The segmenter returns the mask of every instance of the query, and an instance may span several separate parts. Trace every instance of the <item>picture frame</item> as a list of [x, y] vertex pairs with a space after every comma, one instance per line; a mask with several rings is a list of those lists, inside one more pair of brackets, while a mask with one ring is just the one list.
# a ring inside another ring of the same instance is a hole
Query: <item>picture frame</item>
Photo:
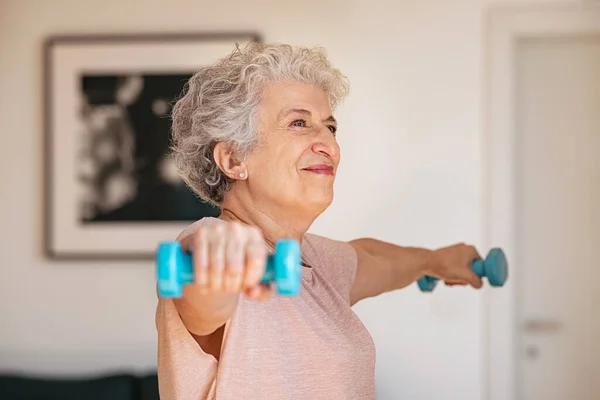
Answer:
[[218, 215], [218, 209], [196, 196], [177, 174], [173, 160], [169, 157], [170, 139], [170, 112], [174, 102], [183, 92], [186, 82], [198, 68], [210, 64], [234, 50], [236, 45], [263, 40], [257, 32], [226, 32], [222, 33], [157, 33], [145, 34], [57, 35], [46, 38], [43, 47], [44, 115], [44, 252], [48, 259], [108, 260], [153, 260], [159, 242], [174, 240], [183, 229], [197, 219]]

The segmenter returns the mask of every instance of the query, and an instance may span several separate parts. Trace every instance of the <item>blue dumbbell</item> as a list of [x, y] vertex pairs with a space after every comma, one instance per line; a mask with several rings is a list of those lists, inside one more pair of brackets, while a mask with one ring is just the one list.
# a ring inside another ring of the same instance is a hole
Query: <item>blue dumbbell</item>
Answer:
[[[506, 257], [503, 251], [499, 248], [495, 248], [490, 250], [487, 256], [484, 260], [477, 260], [473, 261], [472, 266], [473, 271], [481, 278], [486, 277], [491, 286], [498, 287], [503, 286], [508, 277], [508, 266]], [[424, 276], [417, 281], [420, 290], [424, 292], [431, 292], [435, 287], [439, 279], [429, 276]]]
[[[156, 257], [157, 265], [157, 277], [158, 289], [160, 297], [177, 298], [183, 296], [183, 286], [194, 282], [194, 276], [192, 258], [191, 254], [183, 251], [180, 242], [176, 241], [164, 242], [159, 244]], [[294, 240], [280, 240], [276, 245], [274, 254], [268, 256], [265, 271], [261, 282], [265, 284], [275, 283], [278, 294], [285, 296], [292, 296], [298, 294], [301, 286], [301, 266], [300, 247], [298, 242]]]

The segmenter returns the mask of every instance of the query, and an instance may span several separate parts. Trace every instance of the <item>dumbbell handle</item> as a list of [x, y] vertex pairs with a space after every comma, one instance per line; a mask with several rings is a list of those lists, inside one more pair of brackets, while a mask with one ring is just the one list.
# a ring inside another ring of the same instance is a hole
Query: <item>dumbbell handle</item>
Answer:
[[[194, 276], [193, 261], [191, 253], [182, 252], [177, 259], [176, 264], [172, 262], [168, 262], [175, 268], [179, 269], [180, 282], [183, 284], [189, 284], [194, 283]], [[261, 283], [268, 284], [274, 281], [274, 255], [269, 255], [267, 259], [267, 263], [263, 277], [261, 280]]]
[[[163, 297], [178, 297], [182, 295], [183, 285], [194, 282], [193, 254], [183, 251], [180, 242], [160, 242], [157, 254], [157, 277], [159, 294]], [[301, 273], [300, 264], [300, 250], [297, 242], [288, 240], [279, 242], [276, 247], [276, 253], [268, 256], [264, 274], [260, 283], [267, 284], [277, 281], [279, 294], [288, 295], [293, 295], [297, 293]], [[285, 266], [276, 271], [277, 263]]]
[[481, 259], [477, 259], [472, 262], [471, 266], [473, 271], [478, 277], [483, 278], [485, 275], [485, 261]]

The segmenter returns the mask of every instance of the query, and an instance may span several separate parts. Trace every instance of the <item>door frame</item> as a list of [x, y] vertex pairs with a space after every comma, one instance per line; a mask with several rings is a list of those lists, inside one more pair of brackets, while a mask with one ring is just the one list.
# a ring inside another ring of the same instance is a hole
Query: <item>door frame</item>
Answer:
[[485, 338], [485, 376], [486, 400], [515, 400], [519, 398], [521, 383], [519, 379], [519, 333], [517, 325], [518, 289], [520, 282], [520, 257], [517, 241], [518, 228], [517, 224], [516, 177], [518, 172], [514, 162], [516, 154], [516, 128], [515, 123], [516, 93], [516, 46], [520, 40], [534, 38], [600, 35], [600, 1], [585, 1], [572, 4], [490, 8], [486, 15], [485, 58], [485, 92], [483, 156], [484, 175], [484, 241], [487, 247], [500, 247], [505, 250], [509, 263], [509, 279], [505, 287], [498, 289], [485, 288], [483, 315]]

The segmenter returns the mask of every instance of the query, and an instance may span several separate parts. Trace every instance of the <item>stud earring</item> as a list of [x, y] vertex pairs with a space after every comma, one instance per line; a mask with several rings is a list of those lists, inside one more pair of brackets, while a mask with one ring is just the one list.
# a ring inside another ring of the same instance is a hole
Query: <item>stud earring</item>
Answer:
[[240, 178], [244, 179], [246, 177], [246, 173], [244, 172], [240, 172], [239, 177], [240, 175]]

